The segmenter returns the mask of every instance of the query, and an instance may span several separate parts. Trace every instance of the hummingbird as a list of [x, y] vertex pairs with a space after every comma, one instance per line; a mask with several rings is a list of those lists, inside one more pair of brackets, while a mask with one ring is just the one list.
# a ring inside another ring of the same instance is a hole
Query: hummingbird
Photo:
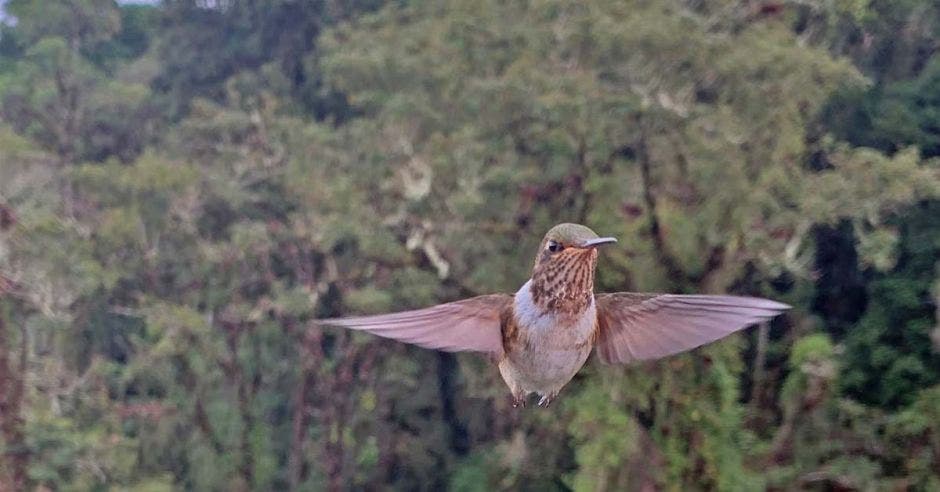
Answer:
[[622, 292], [594, 294], [594, 280], [599, 247], [618, 242], [614, 237], [600, 237], [587, 226], [563, 222], [550, 229], [540, 243], [530, 278], [513, 294], [499, 293], [479, 296], [420, 309], [387, 314], [318, 320], [322, 324], [363, 331], [430, 349], [451, 352], [465, 351], [485, 353], [491, 356], [511, 393], [513, 406], [525, 406], [527, 397], [534, 393], [539, 397], [538, 406], [547, 406], [582, 367], [593, 349], [604, 364], [623, 364], [656, 359], [686, 351], [717, 340], [753, 324], [771, 319], [791, 307], [785, 304], [761, 298], [723, 295], [688, 295]]

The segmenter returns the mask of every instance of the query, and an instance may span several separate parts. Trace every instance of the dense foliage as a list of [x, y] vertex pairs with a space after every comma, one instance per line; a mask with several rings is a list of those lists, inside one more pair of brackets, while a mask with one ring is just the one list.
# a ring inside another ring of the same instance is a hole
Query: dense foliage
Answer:
[[[937, 490], [940, 486], [940, 33], [940, 11], [931, 0], [819, 2], [730, 0], [452, 1], [339, 2], [166, 0], [157, 5], [118, 5], [112, 0], [8, 0], [0, 40], [0, 490], [339, 490], [391, 486], [398, 489], [667, 490]], [[312, 326], [316, 317], [412, 308], [482, 293], [515, 290], [527, 277], [536, 245], [547, 227], [562, 221], [582, 222], [621, 241], [602, 255], [597, 289], [751, 294], [794, 304], [787, 316], [692, 353], [634, 367], [607, 367], [591, 361], [550, 409], [515, 410], [495, 369], [482, 357], [433, 353], [376, 338]]]

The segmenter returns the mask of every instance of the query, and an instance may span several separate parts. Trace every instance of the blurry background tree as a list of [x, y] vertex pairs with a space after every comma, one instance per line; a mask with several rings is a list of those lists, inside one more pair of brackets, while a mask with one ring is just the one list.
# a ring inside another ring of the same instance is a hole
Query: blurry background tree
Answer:
[[[937, 159], [940, 12], [932, 2], [613, 1], [567, 2], [217, 2], [168, 0], [157, 5], [121, 5], [105, 0], [8, 1], [0, 41], [0, 487], [84, 490], [96, 488], [230, 490], [393, 488], [639, 490], [940, 488], [940, 322], [937, 318], [940, 277], [940, 166]], [[696, 352], [636, 367], [614, 368], [591, 364], [550, 411], [513, 411], [496, 372], [478, 357], [437, 354], [343, 331], [311, 329], [311, 318], [405, 308], [516, 287], [528, 276], [532, 253], [545, 229], [558, 221], [580, 221], [622, 240], [602, 258], [598, 289], [753, 294], [784, 300], [796, 307], [787, 317]]]

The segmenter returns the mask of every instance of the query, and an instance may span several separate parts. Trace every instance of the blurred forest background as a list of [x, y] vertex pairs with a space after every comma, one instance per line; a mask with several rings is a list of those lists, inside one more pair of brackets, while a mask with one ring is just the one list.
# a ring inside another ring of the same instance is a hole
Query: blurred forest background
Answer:
[[[0, 490], [318, 490], [394, 488], [408, 490], [940, 490], [940, 273], [940, 7], [935, 0], [480, 0], [423, 1], [175, 0], [134, 5], [105, 0], [7, 0], [0, 36]], [[313, 318], [413, 308], [482, 293], [515, 290], [528, 276], [536, 246], [547, 228], [560, 221], [579, 221], [621, 242], [602, 252], [597, 290], [733, 293], [766, 296], [795, 306], [785, 317], [689, 354], [634, 367], [606, 367], [591, 361], [550, 409], [514, 410], [496, 370], [480, 357], [445, 355], [339, 330], [311, 328]]]

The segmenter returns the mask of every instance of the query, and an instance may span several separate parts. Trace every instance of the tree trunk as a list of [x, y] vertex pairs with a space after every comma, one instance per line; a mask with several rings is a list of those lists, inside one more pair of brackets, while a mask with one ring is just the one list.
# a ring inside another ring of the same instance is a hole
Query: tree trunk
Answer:
[[10, 348], [4, 306], [0, 305], [0, 434], [3, 440], [3, 453], [0, 457], [8, 473], [0, 476], [0, 490], [25, 490], [27, 483], [27, 473], [29, 458], [23, 429], [24, 423], [21, 410], [24, 390], [23, 375], [27, 358], [25, 332], [21, 341], [21, 352], [18, 369], [13, 367], [12, 354]]
[[292, 398], [293, 402], [291, 440], [288, 459], [288, 476], [290, 491], [298, 490], [304, 478], [304, 444], [311, 416], [311, 409], [307, 400], [315, 382], [315, 368], [319, 361], [314, 355], [311, 345], [320, 343], [319, 333], [311, 331], [316, 335], [307, 334], [304, 340], [303, 364], [300, 376], [300, 383], [296, 388]]

